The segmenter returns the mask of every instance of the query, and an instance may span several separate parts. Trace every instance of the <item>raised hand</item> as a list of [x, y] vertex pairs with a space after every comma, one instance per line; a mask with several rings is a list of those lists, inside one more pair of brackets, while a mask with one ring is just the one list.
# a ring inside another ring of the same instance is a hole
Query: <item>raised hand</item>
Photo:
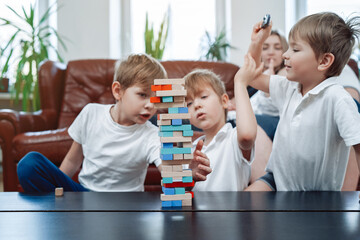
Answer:
[[245, 55], [244, 60], [244, 64], [239, 70], [236, 74], [234, 80], [236, 84], [237, 82], [245, 84], [246, 86], [258, 76], [262, 73], [264, 64], [262, 62], [261, 65], [258, 67], [256, 67], [256, 65], [255, 61], [251, 56], [249, 53]]
[[210, 162], [206, 154], [204, 154], [201, 150], [203, 146], [203, 140], [200, 140], [197, 144], [197, 145], [194, 152], [194, 157], [191, 161], [190, 165], [189, 166], [192, 170], [193, 180], [196, 181], [205, 181], [208, 174], [212, 172], [212, 170], [210, 167]]

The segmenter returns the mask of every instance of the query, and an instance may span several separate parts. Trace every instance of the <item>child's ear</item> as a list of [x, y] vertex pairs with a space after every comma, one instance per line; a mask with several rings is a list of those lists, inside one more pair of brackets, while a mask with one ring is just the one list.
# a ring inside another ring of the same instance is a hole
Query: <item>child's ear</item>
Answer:
[[223, 104], [224, 109], [227, 109], [229, 106], [229, 96], [225, 93], [224, 93], [221, 98], [222, 106]]
[[331, 53], [327, 53], [323, 54], [321, 58], [319, 60], [318, 70], [321, 71], [326, 71], [330, 68], [334, 61], [335, 60], [335, 56]]
[[116, 101], [117, 101], [121, 100], [123, 93], [123, 89], [122, 91], [121, 84], [119, 82], [115, 81], [112, 84], [112, 93]]

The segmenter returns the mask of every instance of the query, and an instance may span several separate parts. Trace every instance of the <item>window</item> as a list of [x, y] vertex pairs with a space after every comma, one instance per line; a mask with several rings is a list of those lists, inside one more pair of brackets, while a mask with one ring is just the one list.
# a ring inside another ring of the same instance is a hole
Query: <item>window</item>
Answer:
[[146, 12], [148, 12], [149, 23], [153, 23], [154, 27], [154, 34], [156, 35], [159, 29], [160, 25], [165, 13], [169, 12], [170, 18], [168, 37], [164, 53], [163, 60], [173, 60], [177, 59], [190, 60], [198, 60], [201, 55], [201, 45], [205, 35], [205, 31], [208, 31], [211, 35], [215, 35], [216, 29], [216, 19], [215, 0], [131, 0], [131, 14], [132, 52], [145, 52], [144, 41], [144, 36]]

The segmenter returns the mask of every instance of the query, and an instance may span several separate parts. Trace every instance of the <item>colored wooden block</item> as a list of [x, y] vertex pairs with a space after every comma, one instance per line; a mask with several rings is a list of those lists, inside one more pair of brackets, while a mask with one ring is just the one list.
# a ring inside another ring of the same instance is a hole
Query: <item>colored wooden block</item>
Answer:
[[193, 187], [195, 183], [193, 182], [195, 181], [188, 183], [179, 182], [167, 183], [163, 183], [161, 184], [168, 188], [184, 187]]
[[172, 202], [172, 207], [182, 207], [182, 200], [175, 200], [170, 202]]
[[55, 188], [55, 195], [56, 197], [60, 197], [64, 195], [64, 191], [62, 187], [57, 187], [59, 188]]
[[167, 172], [173, 172], [173, 166], [169, 165], [165, 165], [163, 166], [162, 167], [162, 171]]
[[184, 159], [183, 154], [173, 154], [173, 160], [180, 160]]
[[176, 126], [160, 126], [160, 130], [161, 132], [165, 132], [182, 131], [186, 131], [191, 130], [191, 125], [187, 124], [186, 125]]
[[169, 131], [162, 131], [158, 133], [159, 137], [173, 137], [173, 132]]
[[182, 182], [182, 176], [173, 176], [175, 177], [171, 177], [173, 178], [173, 182]]
[[174, 78], [172, 79], [155, 79], [154, 81], [154, 85], [166, 85], [171, 84], [171, 85], [175, 84], [179, 84], [183, 85], [185, 84], [185, 80], [183, 78], [179, 78], [179, 79]]
[[179, 113], [179, 109], [178, 111], [179, 108], [171, 107], [172, 108], [168, 108], [168, 113], [171, 114], [175, 114]]
[[157, 109], [167, 108], [172, 107], [185, 107], [186, 105], [186, 103], [184, 102], [170, 102], [172, 103], [168, 102], [170, 103], [154, 103], [154, 107]]
[[150, 102], [153, 103], [160, 103], [161, 102], [161, 98], [159, 97], [150, 97]]
[[183, 136], [193, 136], [193, 131], [191, 130], [185, 130], [187, 131], [183, 131]]
[[162, 148], [173, 148], [173, 146], [174, 148], [173, 143], [162, 143]]
[[161, 200], [164, 201], [170, 201], [179, 200], [192, 199], [192, 195], [189, 193], [184, 193], [186, 194], [173, 195], [169, 195], [161, 194]]
[[160, 118], [161, 120], [172, 119], [190, 119], [190, 114], [188, 113], [180, 113], [182, 114], [178, 113], [180, 114], [160, 114]]
[[165, 161], [169, 160], [173, 160], [173, 154], [160, 154], [160, 158]]
[[186, 200], [182, 200], [182, 206], [192, 206], [192, 199], [184, 199]]
[[183, 137], [183, 131], [174, 131], [173, 133], [173, 137]]
[[[175, 188], [170, 188], [162, 187], [162, 190], [165, 195], [174, 195], [175, 193]], [[185, 194], [185, 193], [186, 192], [182, 193]]]
[[173, 101], [173, 97], [171, 96], [167, 96], [165, 97], [161, 97], [162, 102], [165, 103], [172, 103]]
[[181, 165], [173, 165], [172, 167], [172, 171], [175, 172], [182, 172], [183, 170], [183, 166]]
[[190, 154], [191, 152], [191, 148], [162, 148], [160, 151], [161, 154]]
[[193, 155], [194, 154], [184, 154], [184, 159], [189, 159], [189, 160], [194, 158]]
[[[174, 96], [174, 102], [182, 102], [186, 103], [185, 100], [185, 96]], [[185, 107], [188, 105], [186, 104], [184, 107]]]
[[[172, 207], [172, 201], [162, 201], [162, 207]], [[183, 199], [182, 201], [184, 201]]]
[[179, 188], [174, 188], [174, 194], [185, 194], [185, 188], [183, 187]]
[[171, 121], [171, 125], [177, 126], [182, 125], [182, 119], [172, 119]]
[[192, 159], [185, 159], [187, 160], [183, 159], [185, 160], [174, 160], [166, 161], [162, 161], [162, 165], [173, 165], [186, 164], [190, 164], [191, 160]]
[[170, 85], [161, 85], [160, 84], [161, 88], [162, 91], [173, 90], [172, 87], [171, 83]]
[[182, 177], [182, 179], [185, 177], [191, 177], [192, 175], [192, 171], [190, 170], [185, 170], [187, 171], [175, 172], [163, 172], [162, 170], [161, 175], [163, 178], [172, 177], [170, 178], [178, 177]]
[[151, 91], [155, 91], [153, 92], [157, 91], [161, 91], [162, 89], [162, 85], [151, 85]]
[[173, 183], [173, 179], [170, 177], [166, 177], [162, 179], [162, 180], [164, 184], [167, 183]]
[[172, 90], [170, 91], [157, 91], [156, 94], [157, 97], [172, 96], [185, 96], [187, 95], [187, 91], [185, 90]]
[[186, 107], [182, 107], [178, 108], [178, 113], [188, 113], [188, 108]]
[[192, 141], [191, 137], [160, 137], [160, 141], [163, 143], [168, 143], [172, 142], [170, 143], [183, 142], [190, 142]]
[[192, 148], [193, 147], [192, 142], [183, 142], [182, 145], [183, 148]]
[[157, 120], [157, 124], [158, 126], [167, 125], [172, 125], [172, 121], [170, 120]]
[[185, 182], [192, 182], [193, 181], [192, 176], [184, 176], [183, 178], [182, 176], [182, 180], [185, 184]]

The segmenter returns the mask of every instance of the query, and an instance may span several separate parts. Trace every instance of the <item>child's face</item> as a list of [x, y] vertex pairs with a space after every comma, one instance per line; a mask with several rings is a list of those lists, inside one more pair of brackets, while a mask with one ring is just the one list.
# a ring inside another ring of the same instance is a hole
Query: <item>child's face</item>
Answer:
[[209, 130], [213, 130], [217, 132], [225, 123], [225, 114], [224, 110], [227, 108], [227, 104], [228, 98], [224, 97], [224, 94], [220, 99], [211, 86], [205, 85], [202, 89], [196, 96], [192, 97], [188, 96], [186, 100], [191, 117], [190, 118], [190, 122], [197, 127], [205, 131]]
[[116, 104], [116, 108], [118, 109], [117, 114], [119, 116], [115, 116], [116, 120], [115, 121], [123, 125], [144, 124], [148, 120], [155, 114], [156, 110], [153, 103], [150, 103], [150, 97], [154, 96], [154, 92], [152, 92], [150, 88], [146, 90], [143, 86], [135, 85], [130, 87], [125, 90], [119, 90], [118, 100]]
[[291, 38], [289, 42], [289, 49], [282, 55], [285, 60], [286, 74], [287, 79], [298, 82], [303, 84], [306, 83], [311, 83], [315, 77], [319, 74], [318, 67], [319, 63], [316, 57], [314, 52], [309, 44], [309, 43], [298, 37], [297, 39]]
[[266, 69], [269, 67], [270, 60], [272, 59], [274, 62], [274, 67], [276, 68], [280, 66], [281, 66], [283, 59], [282, 57], [283, 51], [281, 43], [279, 36], [275, 35], [270, 35], [265, 41], [263, 45], [261, 57], [262, 60]]

